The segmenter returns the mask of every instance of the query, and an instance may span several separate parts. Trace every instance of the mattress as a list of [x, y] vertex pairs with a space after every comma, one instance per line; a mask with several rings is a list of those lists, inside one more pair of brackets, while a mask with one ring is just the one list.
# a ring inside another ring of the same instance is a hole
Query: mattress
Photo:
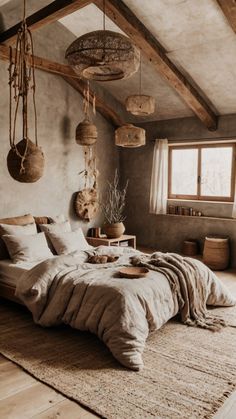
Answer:
[[20, 277], [21, 275], [35, 266], [38, 262], [36, 263], [23, 262], [18, 264], [13, 264], [11, 260], [0, 260], [0, 280], [1, 284], [4, 284], [9, 285], [14, 287], [16, 286], [16, 282]]

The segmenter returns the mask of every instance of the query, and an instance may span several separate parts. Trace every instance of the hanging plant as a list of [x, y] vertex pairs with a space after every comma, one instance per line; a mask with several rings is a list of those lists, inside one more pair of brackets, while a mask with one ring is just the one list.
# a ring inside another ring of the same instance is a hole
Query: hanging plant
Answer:
[[[24, 10], [22, 23], [17, 35], [16, 46], [14, 52], [10, 47], [9, 83], [10, 98], [9, 113], [10, 125], [9, 130], [10, 150], [7, 157], [7, 164], [10, 175], [16, 180], [20, 182], [29, 183], [35, 182], [43, 176], [44, 164], [44, 156], [42, 150], [38, 145], [37, 132], [37, 117], [35, 93], [36, 89], [34, 62], [34, 54], [32, 34], [27, 26], [26, 19], [26, 0], [24, 0]], [[29, 101], [30, 94], [32, 97], [35, 129], [34, 132], [34, 143], [29, 137], [28, 119]], [[18, 115], [22, 106], [22, 140], [16, 143], [16, 132]]]

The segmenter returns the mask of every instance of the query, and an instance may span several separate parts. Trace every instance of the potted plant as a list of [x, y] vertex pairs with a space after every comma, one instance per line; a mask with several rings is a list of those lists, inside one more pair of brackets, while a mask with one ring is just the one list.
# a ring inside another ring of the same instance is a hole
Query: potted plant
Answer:
[[125, 206], [125, 200], [128, 184], [127, 180], [125, 187], [122, 189], [119, 188], [119, 176], [117, 170], [116, 170], [113, 182], [112, 183], [108, 182], [108, 187], [104, 202], [102, 204], [103, 211], [105, 219], [105, 223], [103, 229], [108, 238], [118, 238], [124, 233], [125, 229], [123, 222], [125, 218], [124, 214], [123, 214]]

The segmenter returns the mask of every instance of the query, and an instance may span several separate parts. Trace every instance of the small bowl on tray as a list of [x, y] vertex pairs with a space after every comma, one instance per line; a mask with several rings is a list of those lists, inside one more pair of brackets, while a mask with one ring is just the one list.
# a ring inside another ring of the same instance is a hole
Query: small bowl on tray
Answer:
[[148, 274], [149, 270], [148, 268], [142, 267], [125, 267], [119, 270], [119, 276], [125, 278], [140, 278], [144, 277]]

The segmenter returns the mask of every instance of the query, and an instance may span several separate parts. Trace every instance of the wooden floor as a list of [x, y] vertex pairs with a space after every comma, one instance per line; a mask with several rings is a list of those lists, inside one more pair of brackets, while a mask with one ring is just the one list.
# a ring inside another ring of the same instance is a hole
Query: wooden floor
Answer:
[[[19, 367], [10, 361], [0, 355], [0, 419], [27, 419], [31, 418], [42, 419], [90, 419], [98, 417], [74, 402], [68, 399], [46, 385], [38, 381], [25, 372]], [[214, 417], [214, 419], [236, 419], [236, 393], [235, 391]], [[232, 291], [236, 294], [236, 271], [226, 271], [223, 273], [218, 273], [221, 278]]]

